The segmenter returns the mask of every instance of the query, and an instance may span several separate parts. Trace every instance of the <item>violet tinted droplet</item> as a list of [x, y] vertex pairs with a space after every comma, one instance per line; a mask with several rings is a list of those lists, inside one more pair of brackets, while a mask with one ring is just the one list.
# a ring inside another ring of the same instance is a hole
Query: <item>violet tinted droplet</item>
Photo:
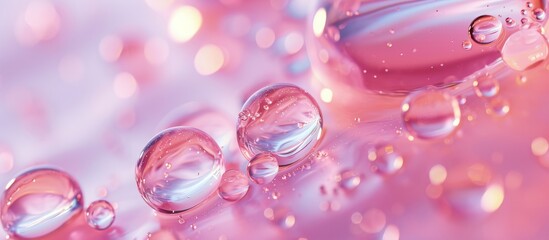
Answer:
[[238, 170], [228, 170], [223, 174], [222, 179], [220, 185], [218, 189], [218, 193], [220, 197], [228, 201], [235, 201], [239, 200], [246, 195], [249, 188], [249, 183], [247, 177]]
[[67, 222], [76, 216], [82, 210], [83, 200], [81, 189], [77, 182], [70, 176], [66, 173], [58, 170], [45, 168], [43, 169], [36, 169], [28, 171], [18, 176], [9, 183], [0, 202], [1, 212], [0, 212], [2, 224], [6, 232], [11, 236], [18, 238], [37, 238], [53, 232]]
[[475, 91], [476, 95], [480, 97], [492, 97], [498, 94], [500, 87], [499, 82], [494, 77], [489, 74], [482, 74], [474, 80], [473, 84]]
[[424, 139], [430, 139], [443, 137], [449, 135], [459, 125], [460, 121], [461, 113], [459, 104], [456, 98], [442, 91], [428, 90], [426, 91], [418, 92], [411, 95], [405, 99], [402, 105], [402, 115], [405, 127], [413, 136]]
[[378, 145], [368, 151], [368, 159], [370, 162], [372, 171], [378, 174], [386, 175], [390, 175], [395, 173], [403, 167], [404, 161], [403, 157], [399, 153], [395, 151], [394, 147], [391, 145]]
[[276, 176], [278, 172], [279, 168], [279, 164], [276, 157], [271, 153], [260, 153], [253, 157], [250, 161], [247, 168], [248, 174], [253, 181], [258, 184], [266, 184], [272, 181]]
[[88, 225], [98, 230], [104, 230], [110, 227], [113, 223], [115, 219], [115, 212], [113, 206], [108, 201], [102, 200], [98, 200], [91, 203], [86, 210], [86, 220]]
[[471, 23], [469, 32], [470, 30], [471, 39], [480, 44], [488, 44], [493, 42], [500, 38], [502, 31], [502, 24], [495, 16], [484, 15], [477, 18]]
[[538, 8], [533, 11], [534, 18], [538, 21], [542, 21], [545, 20], [546, 16], [546, 13], [543, 9], [539, 8]]
[[361, 178], [359, 174], [353, 170], [342, 170], [339, 175], [337, 179], [341, 188], [347, 191], [351, 191], [357, 188], [361, 182]]
[[[322, 132], [323, 119], [318, 105], [314, 98], [302, 89], [296, 86], [288, 84], [279, 84], [262, 88], [251, 96], [246, 102], [242, 108], [237, 127], [237, 135], [238, 141], [241, 151], [248, 160], [260, 153], [269, 152], [277, 156], [278, 162], [281, 166], [289, 165], [303, 158], [314, 148], [321, 136]], [[267, 109], [263, 107], [267, 101], [271, 103]]]
[[154, 210], [165, 213], [178, 213], [189, 209], [199, 204], [217, 189], [224, 169], [224, 164], [220, 148], [210, 136], [200, 130], [189, 127], [174, 127], [163, 131], [153, 138], [144, 149], [136, 167], [136, 180], [139, 191], [146, 203]]

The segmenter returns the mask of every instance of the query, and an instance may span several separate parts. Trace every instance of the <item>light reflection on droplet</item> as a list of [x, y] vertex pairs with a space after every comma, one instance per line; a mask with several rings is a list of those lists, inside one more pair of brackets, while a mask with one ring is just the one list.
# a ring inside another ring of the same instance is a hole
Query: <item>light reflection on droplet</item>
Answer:
[[313, 20], [313, 32], [316, 37], [320, 37], [323, 34], [326, 23], [327, 14], [325, 9], [323, 8], [319, 8], [314, 15]]
[[446, 168], [443, 166], [439, 164], [432, 167], [429, 172], [429, 178], [432, 184], [438, 185], [443, 183], [446, 179], [447, 175]]
[[507, 39], [501, 51], [502, 57], [505, 63], [514, 70], [521, 71], [528, 69], [537, 63], [546, 59], [549, 51], [549, 47], [547, 46], [547, 42], [540, 32], [534, 29], [525, 29], [514, 33]]
[[483, 210], [489, 213], [496, 211], [501, 205], [503, 203], [504, 197], [504, 191], [502, 186], [497, 184], [496, 184], [489, 186], [482, 196], [481, 201], [481, 206]]
[[385, 175], [389, 175], [394, 174], [401, 169], [404, 163], [404, 159], [399, 153], [395, 151], [394, 147], [391, 145], [385, 145], [381, 144], [381, 145], [376, 146], [368, 151], [368, 159], [370, 162], [372, 171], [379, 174]]
[[326, 103], [328, 103], [332, 102], [333, 97], [333, 93], [331, 89], [327, 88], [323, 88], [320, 93], [321, 100]]
[[115, 211], [113, 207], [110, 202], [103, 200], [99, 200], [92, 202], [86, 210], [86, 218], [88, 225], [98, 230], [104, 230], [110, 227], [113, 223], [115, 219]]

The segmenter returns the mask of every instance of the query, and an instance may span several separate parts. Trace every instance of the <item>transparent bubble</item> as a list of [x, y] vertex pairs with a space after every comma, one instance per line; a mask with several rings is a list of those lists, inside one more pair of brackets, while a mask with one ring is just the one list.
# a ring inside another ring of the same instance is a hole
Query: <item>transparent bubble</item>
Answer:
[[266, 184], [270, 182], [275, 178], [278, 173], [279, 168], [279, 164], [276, 157], [270, 153], [260, 153], [251, 159], [248, 165], [247, 169], [249, 177], [257, 184]]
[[[434, 0], [418, 1], [399, 0], [389, 1], [353, 1], [353, 8], [349, 7], [348, 1], [336, 0], [316, 0], [308, 25], [307, 47], [315, 80], [321, 85], [334, 90], [334, 95], [348, 95], [357, 91], [361, 93], [395, 95], [408, 93], [431, 86], [448, 87], [461, 83], [464, 78], [497, 61], [499, 57], [500, 40], [509, 35], [502, 33], [503, 17], [500, 21], [498, 17], [502, 13], [502, 9], [507, 9], [505, 17], [520, 19], [520, 9], [523, 5], [522, 1], [493, 0], [487, 1], [438, 1]], [[463, 42], [463, 33], [470, 27], [471, 41]], [[472, 48], [471, 40], [483, 45], [493, 43], [495, 47], [481, 46]], [[510, 34], [520, 29], [516, 28], [508, 28], [504, 30]], [[535, 6], [544, 6], [541, 0], [532, 1]], [[444, 67], [432, 67], [439, 66], [444, 62]]]
[[511, 28], [516, 26], [516, 22], [513, 18], [509, 17], [508, 16], [505, 20], [507, 27], [510, 27]]
[[501, 184], [494, 180], [491, 170], [486, 166], [482, 164], [475, 164], [467, 166], [459, 166], [449, 169], [447, 177], [440, 187], [442, 189], [440, 195], [435, 197], [444, 211], [455, 217], [462, 218], [478, 217], [486, 215], [495, 211], [500, 207], [504, 200], [504, 190]]
[[104, 230], [110, 227], [113, 223], [115, 219], [115, 212], [113, 206], [108, 201], [102, 200], [98, 200], [91, 203], [86, 210], [86, 220], [88, 225], [98, 230]]
[[472, 47], [472, 42], [468, 40], [467, 40], [463, 42], [462, 45], [463, 49], [468, 50], [470, 50]]
[[370, 162], [372, 171], [379, 174], [388, 175], [395, 173], [402, 168], [404, 161], [403, 157], [399, 153], [395, 151], [394, 147], [391, 145], [382, 145], [384, 144], [376, 146], [368, 151], [368, 159]]
[[500, 87], [499, 83], [494, 77], [489, 74], [482, 74], [474, 80], [473, 84], [475, 91], [475, 93], [480, 97], [492, 97], [498, 94]]
[[199, 204], [217, 189], [224, 166], [221, 150], [214, 140], [208, 135], [200, 130], [190, 127], [175, 127], [165, 130], [153, 137], [144, 149], [136, 167], [136, 180], [139, 191], [147, 204], [155, 210], [164, 213], [178, 213], [189, 209]]
[[542, 21], [545, 20], [546, 16], [546, 12], [542, 9], [540, 8], [536, 8], [538, 9], [533, 10], [533, 14], [534, 18], [538, 21]]
[[418, 92], [407, 97], [402, 105], [402, 115], [405, 128], [415, 137], [426, 139], [430, 139], [444, 137], [452, 133], [459, 124], [460, 123], [461, 113], [459, 104], [456, 98], [442, 91], [430, 90]]
[[513, 69], [518, 71], [522, 71], [527, 69], [546, 59], [549, 51], [545, 37], [541, 35], [541, 33], [534, 29], [524, 29], [509, 36], [502, 49], [501, 52], [502, 57], [506, 64]]
[[504, 116], [508, 114], [510, 110], [509, 102], [506, 100], [502, 98], [495, 98], [488, 101], [486, 108], [487, 106], [487, 113], [498, 116]]
[[80, 213], [82, 209], [83, 201], [82, 193], [80, 187], [76, 181], [66, 173], [59, 170], [43, 168], [28, 171], [18, 176], [9, 183], [0, 202], [1, 212], [0, 212], [2, 224], [6, 232], [11, 236], [19, 238], [37, 238], [53, 232], [64, 224], [72, 219]]
[[[241, 151], [248, 160], [260, 153], [269, 152], [277, 156], [278, 162], [281, 166], [289, 165], [303, 158], [314, 148], [322, 134], [322, 129], [323, 119], [318, 105], [314, 98], [302, 89], [296, 86], [287, 84], [281, 84], [264, 87], [251, 96], [245, 103], [239, 116], [237, 131], [237, 135], [238, 141]], [[266, 104], [268, 108], [264, 107]]]
[[345, 190], [347, 191], [351, 191], [355, 189], [360, 185], [361, 179], [360, 175], [353, 170], [344, 170], [339, 173], [339, 174], [337, 178], [340, 187]]
[[476, 43], [483, 44], [488, 44], [493, 42], [499, 39], [502, 34], [502, 30], [503, 26], [501, 22], [495, 16], [484, 15], [477, 18], [471, 23], [470, 28], [470, 33], [471, 37]]
[[247, 177], [238, 170], [228, 170], [223, 174], [222, 179], [220, 185], [218, 189], [218, 193], [220, 197], [228, 201], [237, 201], [241, 199], [241, 198], [245, 196], [249, 188], [249, 183]]

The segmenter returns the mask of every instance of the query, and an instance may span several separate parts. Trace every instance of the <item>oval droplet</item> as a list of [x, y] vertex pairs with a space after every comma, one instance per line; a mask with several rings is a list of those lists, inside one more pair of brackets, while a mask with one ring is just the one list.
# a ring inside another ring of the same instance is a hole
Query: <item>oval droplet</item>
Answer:
[[104, 230], [110, 227], [114, 223], [115, 217], [115, 212], [113, 206], [108, 201], [102, 200], [98, 200], [91, 203], [86, 210], [86, 220], [88, 225], [98, 230]]
[[459, 125], [461, 116], [460, 106], [456, 98], [442, 91], [430, 90], [418, 92], [407, 97], [402, 105], [402, 115], [405, 128], [415, 137], [426, 139], [430, 139], [444, 137], [453, 132], [455, 128]]
[[492, 97], [498, 94], [499, 92], [500, 86], [498, 81], [489, 74], [482, 74], [474, 80], [473, 84], [475, 91], [476, 95], [480, 97]]
[[399, 153], [395, 151], [393, 145], [378, 145], [368, 151], [368, 159], [371, 164], [371, 168], [374, 173], [385, 175], [390, 175], [395, 173], [401, 169], [403, 165], [404, 161], [403, 157]]
[[71, 176], [64, 172], [53, 169], [42, 168], [28, 171], [18, 176], [9, 183], [0, 202], [1, 212], [0, 212], [2, 224], [6, 232], [11, 236], [19, 238], [37, 238], [53, 232], [69, 221], [80, 213], [82, 209], [83, 201], [82, 193], [79, 185]]
[[350, 170], [344, 170], [339, 173], [338, 178], [339, 186], [343, 189], [347, 191], [351, 191], [355, 189], [360, 185], [361, 179], [360, 175], [353, 170], [348, 169]]
[[248, 191], [249, 187], [249, 182], [245, 175], [239, 171], [234, 169], [226, 171], [223, 175], [218, 191], [219, 196], [225, 200], [230, 201], [237, 201], [244, 197]]
[[[237, 127], [237, 135], [238, 141], [241, 151], [248, 160], [260, 153], [269, 152], [277, 156], [278, 162], [281, 166], [289, 165], [305, 157], [315, 146], [321, 136], [323, 120], [319, 106], [313, 97], [302, 89], [296, 86], [288, 84], [279, 84], [265, 87], [256, 92], [247, 100], [242, 109]], [[266, 110], [263, 106], [267, 99], [271, 102], [270, 107]], [[250, 117], [243, 118], [243, 113], [249, 113]]]
[[502, 117], [508, 114], [510, 110], [509, 102], [506, 100], [502, 98], [495, 98], [490, 100], [487, 104], [487, 113], [498, 116]]
[[488, 15], [484, 15], [477, 18], [471, 23], [470, 28], [470, 33], [471, 37], [476, 43], [483, 44], [488, 44], [493, 42], [499, 39], [502, 34], [502, 30], [503, 26], [502, 24], [496, 17]]
[[541, 34], [541, 33], [534, 29], [524, 29], [511, 35], [506, 41], [501, 51], [502, 58], [507, 65], [513, 69], [518, 71], [522, 71], [527, 69], [546, 59], [548, 54], [549, 48], [548, 48], [546, 39]]
[[221, 150], [214, 140], [208, 135], [202, 131], [191, 127], [175, 127], [165, 130], [153, 137], [144, 149], [136, 167], [136, 180], [140, 194], [148, 205], [155, 210], [164, 213], [178, 213], [192, 208], [202, 202], [217, 189], [224, 166]]
[[279, 164], [277, 158], [273, 154], [269, 153], [260, 153], [253, 157], [250, 161], [247, 167], [248, 174], [250, 178], [256, 183], [261, 185], [269, 183], [275, 178], [278, 173], [279, 168]]

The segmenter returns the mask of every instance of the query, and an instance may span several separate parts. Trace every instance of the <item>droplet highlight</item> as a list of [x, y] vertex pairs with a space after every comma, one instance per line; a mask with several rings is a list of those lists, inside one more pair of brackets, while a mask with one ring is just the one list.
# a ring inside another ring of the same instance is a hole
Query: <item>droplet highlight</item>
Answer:
[[98, 230], [104, 230], [110, 227], [114, 223], [115, 217], [115, 212], [113, 206], [108, 201], [102, 200], [98, 200], [91, 203], [86, 210], [86, 220], [88, 225]]

